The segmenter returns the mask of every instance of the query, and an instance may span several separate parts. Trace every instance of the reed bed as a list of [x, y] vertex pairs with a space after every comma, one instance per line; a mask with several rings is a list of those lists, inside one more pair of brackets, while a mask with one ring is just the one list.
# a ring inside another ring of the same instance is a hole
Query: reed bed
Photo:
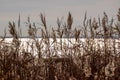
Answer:
[[[30, 22], [30, 18], [28, 16], [28, 20], [26, 23], [28, 27], [28, 33], [29, 37], [27, 41], [26, 41], [24, 45], [20, 37], [22, 36], [21, 29], [20, 17], [19, 15], [18, 25], [17, 25], [13, 22], [9, 22], [8, 26], [9, 28], [9, 32], [12, 37], [12, 41], [10, 42], [5, 41], [6, 37], [6, 31], [5, 30], [5, 35], [1, 38], [0, 43], [0, 80], [120, 80], [120, 47], [120, 39], [119, 41], [120, 35], [120, 10], [119, 8], [117, 15], [117, 24], [113, 19], [109, 20], [108, 16], [104, 11], [103, 18], [97, 17], [99, 18], [92, 18], [88, 19], [87, 17], [87, 13], [85, 13], [84, 21], [83, 22], [83, 26], [79, 29], [75, 28], [75, 29], [71, 28], [73, 27], [73, 18], [70, 12], [69, 13], [66, 22], [62, 22], [58, 17], [57, 22], [57, 29], [52, 28], [51, 33], [48, 31], [48, 27], [45, 16], [42, 14], [40, 15], [41, 23], [41, 27], [42, 28], [38, 29], [35, 23]], [[41, 39], [36, 38], [38, 30], [42, 31], [41, 32], [40, 37], [41, 35]]]

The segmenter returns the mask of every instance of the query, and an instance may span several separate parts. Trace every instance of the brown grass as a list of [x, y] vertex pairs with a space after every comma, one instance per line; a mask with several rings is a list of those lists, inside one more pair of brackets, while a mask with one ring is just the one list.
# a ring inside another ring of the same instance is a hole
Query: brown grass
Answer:
[[[68, 22], [64, 23], [59, 19], [57, 19], [57, 21], [58, 27], [56, 31], [53, 27], [51, 33], [49, 33], [47, 24], [45, 16], [41, 13], [40, 17], [42, 25], [41, 26], [41, 36], [43, 37], [39, 41], [37, 37], [36, 39], [37, 31], [37, 27], [35, 23], [31, 24], [29, 16], [27, 23], [29, 28], [28, 31], [28, 35], [30, 36], [30, 40], [32, 40], [32, 44], [31, 45], [30, 41], [26, 42], [28, 47], [27, 48], [27, 49], [23, 49], [24, 45], [22, 47], [21, 43], [21, 39], [20, 36], [22, 36], [20, 25], [20, 17], [19, 15], [18, 26], [18, 31], [14, 22], [9, 22], [9, 32], [11, 35], [13, 39], [11, 43], [9, 43], [5, 41], [6, 31], [5, 32], [5, 36], [1, 38], [0, 43], [0, 80], [120, 80], [120, 48], [119, 50], [120, 44], [120, 40], [119, 42], [120, 34], [120, 24], [113, 24], [114, 23], [113, 19], [111, 20], [108, 19], [108, 15], [104, 12], [104, 14], [103, 18], [93, 18], [87, 19], [87, 13], [85, 13], [85, 15], [83, 23], [83, 27], [80, 29], [75, 28], [75, 29], [72, 28], [73, 24], [73, 18], [70, 12], [69, 12], [68, 16], [67, 21]], [[120, 23], [120, 8], [117, 15], [118, 20], [116, 20]], [[64, 34], [67, 38], [67, 42], [63, 40], [63, 39]], [[73, 29], [74, 33], [74, 38], [71, 38], [72, 31]], [[79, 37], [83, 37], [84, 36], [85, 41], [81, 41], [83, 40]], [[59, 57], [58, 52], [61, 52], [61, 57]], [[29, 46], [31, 49], [31, 51], [29, 51], [28, 48]], [[51, 37], [53, 41], [51, 43], [50, 38]], [[36, 53], [38, 54], [34, 54], [34, 51], [38, 52]], [[73, 43], [72, 39], [76, 40]], [[59, 36], [60, 41], [59, 43], [58, 38]], [[52, 51], [51, 47], [53, 47]], [[117, 39], [114, 38], [117, 37]], [[97, 40], [95, 39], [98, 38]]]

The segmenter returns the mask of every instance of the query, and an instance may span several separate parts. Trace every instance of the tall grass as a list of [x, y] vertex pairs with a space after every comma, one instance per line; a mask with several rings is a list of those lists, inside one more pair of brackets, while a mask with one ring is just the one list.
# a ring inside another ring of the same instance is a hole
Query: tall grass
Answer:
[[[22, 48], [26, 45], [20, 45], [22, 44], [20, 36], [22, 36], [21, 30], [20, 15], [19, 16], [18, 25], [17, 25], [13, 22], [9, 22], [8, 26], [9, 28], [9, 33], [11, 34], [12, 38], [12, 42], [9, 43], [5, 41], [6, 37], [6, 30], [4, 37], [1, 38], [0, 43], [0, 80], [120, 80], [120, 48], [119, 50], [120, 44], [120, 40], [119, 42], [120, 34], [120, 8], [118, 11], [117, 18], [117, 22], [119, 23], [115, 23], [113, 19], [109, 20], [108, 16], [104, 11], [103, 18], [97, 17], [99, 18], [93, 18], [87, 19], [87, 13], [85, 13], [85, 15], [83, 23], [83, 27], [80, 28], [82, 29], [76, 29], [78, 28], [73, 29], [73, 18], [70, 12], [69, 13], [66, 22], [62, 22], [58, 17], [57, 22], [57, 29], [52, 28], [52, 32], [51, 33], [48, 31], [48, 27], [45, 16], [42, 14], [40, 15], [41, 23], [41, 29], [40, 27], [41, 35], [40, 33], [41, 39], [36, 38], [36, 37], [38, 29], [37, 28], [36, 23], [31, 24], [30, 19], [30, 17], [28, 17], [27, 26], [28, 24], [28, 31], [29, 39], [26, 43], [27, 48]], [[74, 35], [74, 38], [71, 38], [71, 35]], [[67, 36], [64, 39], [63, 36]], [[84, 37], [84, 41], [82, 38], [80, 37]], [[58, 37], [59, 39], [61, 41], [58, 41]], [[31, 50], [27, 49], [30, 48]], [[62, 53], [59, 55], [57, 54]]]

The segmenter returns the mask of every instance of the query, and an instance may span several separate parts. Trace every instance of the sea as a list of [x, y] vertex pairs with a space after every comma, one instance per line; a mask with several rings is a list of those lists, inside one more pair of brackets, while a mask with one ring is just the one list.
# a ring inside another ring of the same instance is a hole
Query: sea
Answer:
[[[88, 44], [92, 45], [92, 46], [96, 47], [97, 50], [97, 46], [98, 47], [102, 48], [100, 49], [104, 48], [105, 44], [107, 44], [107, 46], [111, 49], [112, 49], [114, 45], [117, 51], [120, 51], [119, 46], [120, 48], [120, 40], [118, 39], [105, 39], [107, 40], [100, 38], [102, 39], [90, 39], [80, 38], [80, 39], [76, 41], [76, 39], [74, 38], [57, 38], [55, 42], [54, 42], [53, 38], [49, 38], [49, 43], [50, 41], [49, 45], [45, 43], [46, 39], [38, 38], [36, 38], [36, 41], [38, 41], [37, 45], [38, 43], [42, 49], [41, 51], [44, 53], [47, 53], [45, 52], [48, 48], [51, 52], [54, 52], [57, 48], [57, 53], [59, 56], [63, 55], [63, 51], [60, 49], [61, 43], [63, 47], [66, 47], [66, 49], [72, 49], [77, 47], [74, 47], [79, 45], [81, 48], [82, 51], [84, 49], [81, 47], [85, 47], [89, 45]], [[31, 38], [19, 38], [20, 44], [20, 48], [19, 46], [20, 51], [25, 51], [34, 53], [36, 55], [38, 52], [36, 45], [35, 40], [34, 40]], [[3, 42], [1, 37], [0, 39], [0, 43], [2, 40], [2, 44], [1, 42], [0, 45], [1, 47], [4, 43], [5, 44], [8, 46], [14, 46], [14, 44], [12, 44], [13, 38], [5, 38]]]

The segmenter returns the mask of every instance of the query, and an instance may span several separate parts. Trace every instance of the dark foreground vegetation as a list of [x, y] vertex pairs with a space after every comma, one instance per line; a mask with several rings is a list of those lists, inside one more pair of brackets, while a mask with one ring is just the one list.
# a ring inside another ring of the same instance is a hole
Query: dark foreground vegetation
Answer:
[[[87, 19], [87, 16], [85, 12], [85, 18], [84, 16], [83, 26], [79, 29], [75, 28], [75, 29], [72, 28], [73, 18], [71, 14], [69, 13], [68, 15], [67, 22], [63, 23], [60, 19], [57, 19], [57, 24], [58, 28], [56, 29], [52, 28], [51, 34], [48, 30], [48, 27], [46, 23], [46, 19], [44, 15], [42, 14], [40, 15], [41, 23], [41, 29], [39, 29], [41, 32], [41, 40], [39, 40], [36, 37], [38, 29], [35, 23], [32, 24], [29, 17], [27, 23], [28, 27], [29, 27], [28, 32], [29, 37], [33, 40], [34, 44], [29, 44], [29, 40], [28, 42], [26, 42], [28, 46], [30, 46], [33, 51], [29, 51], [26, 49], [22, 49], [20, 35], [21, 37], [20, 18], [19, 16], [18, 25], [17, 27], [14, 22], [9, 22], [9, 33], [11, 34], [12, 38], [13, 39], [11, 43], [9, 43], [5, 41], [6, 33], [5, 31], [5, 36], [1, 38], [0, 43], [0, 80], [120, 80], [120, 40], [119, 42], [120, 34], [120, 10], [119, 8], [117, 15], [117, 19], [114, 21], [113, 19], [109, 20], [108, 16], [104, 11], [104, 15], [103, 18], [95, 18]], [[64, 35], [65, 36], [66, 36], [68, 44], [66, 44], [66, 42], [62, 40]], [[73, 38], [74, 37], [75, 41], [74, 43], [71, 39], [71, 34]], [[60, 51], [62, 55], [62, 56], [57, 55], [58, 51]], [[85, 41], [83, 42], [80, 37], [84, 37]], [[59, 37], [60, 42], [57, 42], [57, 37]], [[52, 43], [49, 38], [51, 37], [53, 39]], [[33, 50], [36, 50], [36, 54], [35, 56]], [[53, 46], [53, 50], [50, 49], [51, 46]], [[96, 38], [99, 38], [99, 40], [95, 41]], [[68, 45], [72, 44], [72, 46]], [[101, 40], [102, 44], [100, 42]]]

